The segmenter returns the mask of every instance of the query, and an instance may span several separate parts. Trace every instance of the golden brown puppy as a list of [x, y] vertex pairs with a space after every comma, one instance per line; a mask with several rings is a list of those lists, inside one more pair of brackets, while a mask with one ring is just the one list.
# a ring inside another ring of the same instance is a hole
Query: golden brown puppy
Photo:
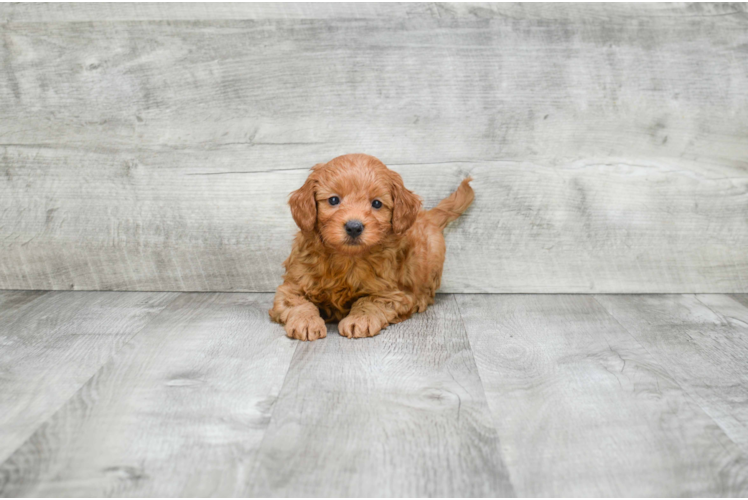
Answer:
[[327, 163], [314, 166], [304, 185], [292, 194], [289, 202], [293, 218], [301, 230], [296, 236], [290, 256], [285, 262], [284, 283], [278, 288], [270, 314], [274, 321], [284, 324], [287, 336], [302, 340], [315, 340], [326, 336], [325, 321], [339, 321], [339, 333], [349, 338], [374, 336], [388, 325], [405, 320], [415, 312], [422, 312], [432, 303], [440, 282], [446, 249], [442, 230], [467, 209], [475, 195], [466, 178], [454, 193], [429, 211], [422, 210], [420, 198], [404, 187], [401, 176], [374, 157], [362, 154], [339, 156]]

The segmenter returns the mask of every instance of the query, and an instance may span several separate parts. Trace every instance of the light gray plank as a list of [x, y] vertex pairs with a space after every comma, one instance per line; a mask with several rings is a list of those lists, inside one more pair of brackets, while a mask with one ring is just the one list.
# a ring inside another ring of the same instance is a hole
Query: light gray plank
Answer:
[[[324, 156], [364, 150], [398, 163], [506, 159], [610, 159], [610, 163], [653, 159], [670, 160], [677, 166], [681, 159], [742, 165], [747, 119], [739, 111], [747, 109], [745, 34], [746, 16], [698, 17], [684, 24], [669, 17], [616, 18], [612, 10], [607, 23], [582, 15], [555, 23], [536, 19], [357, 20], [249, 21], [41, 23], [8, 23], [4, 24], [3, 66], [9, 76], [0, 83], [0, 96], [4, 97], [2, 143], [100, 151], [111, 149], [260, 149], [281, 145], [297, 147], [269, 164], [309, 166], [325, 158], [299, 158], [297, 153], [325, 152]], [[42, 112], [21, 114], [33, 103]], [[249, 151], [245, 163], [252, 163], [254, 151]]]
[[114, 354], [177, 296], [171, 293], [156, 293], [52, 292], [48, 294], [11, 292], [13, 299], [8, 301], [8, 294], [0, 295], [0, 409], [0, 462], [6, 459], [41, 425], [51, 416]]
[[598, 299], [605, 307], [667, 370], [748, 455], [748, 309], [728, 296], [722, 295], [671, 295], [667, 296], [599, 296]]
[[736, 301], [742, 304], [746, 307], [748, 307], [748, 294], [731, 294], [730, 297]]
[[[748, 23], [744, 4], [540, 6], [427, 4], [387, 6], [321, 5], [245, 5], [31, 6], [3, 5], [0, 99], [0, 288], [270, 291], [277, 285], [294, 227], [284, 205], [288, 192], [302, 183], [305, 168], [345, 152], [366, 151], [390, 164], [431, 204], [449, 193], [466, 172], [474, 174], [477, 197], [474, 208], [450, 232], [444, 292], [744, 292], [748, 290], [748, 164], [744, 161], [748, 122]], [[214, 20], [198, 20], [209, 10]]]
[[266, 314], [273, 298], [269, 295], [221, 294], [182, 294], [155, 319], [0, 467], [0, 496], [230, 496], [242, 489], [291, 359], [296, 343], [285, 337], [281, 327], [270, 324]]
[[590, 296], [506, 295], [463, 295], [457, 297], [506, 460], [514, 486], [519, 496], [739, 496], [748, 494], [748, 461], [743, 453], [652, 356]]
[[[460, 3], [440, 2], [428, 4], [429, 9], [415, 14], [444, 18], [469, 18], [484, 19], [505, 18], [517, 20], [552, 21], [556, 22], [588, 20], [605, 21], [612, 24], [631, 22], [633, 20], [656, 18], [658, 22], [672, 22], [675, 26], [690, 18], [708, 17], [714, 15], [725, 16], [732, 16], [737, 23], [745, 20], [746, 5], [739, 3], [706, 3], [684, 5], [675, 3], [645, 4], [639, 3], [591, 3], [587, 5], [580, 3], [548, 3], [510, 2], [504, 3], [468, 2]], [[396, 6], [412, 6], [412, 3], [404, 3]], [[408, 10], [408, 15], [414, 15], [413, 11]]]
[[[401, 165], [392, 167], [403, 175], [406, 185], [422, 195], [428, 208], [450, 193], [468, 171], [475, 179], [476, 203], [447, 230], [447, 257], [442, 284], [443, 292], [606, 292], [741, 291], [748, 285], [748, 220], [745, 201], [748, 177], [739, 170], [693, 164], [675, 173], [665, 163], [605, 165], [583, 162], [555, 166], [524, 162], [494, 162], [486, 164]], [[119, 175], [127, 161], [115, 154], [86, 154], [72, 170], [58, 151], [23, 152], [23, 165], [8, 183], [0, 178], [0, 191], [9, 195], [0, 201], [7, 218], [0, 247], [0, 288], [232, 291], [272, 291], [281, 282], [282, 262], [288, 255], [296, 228], [286, 204], [288, 192], [302, 184], [307, 170], [263, 171], [221, 175], [197, 175], [209, 155], [178, 155], [180, 165], [170, 167], [164, 155], [155, 155], [150, 166], [141, 165]], [[49, 183], [57, 191], [52, 202], [33, 196], [21, 196], [15, 186], [41, 193]], [[76, 239], [75, 248], [58, 242]]]
[[513, 496], [470, 348], [452, 296], [438, 296], [434, 306], [402, 323], [389, 327], [377, 337], [363, 340], [346, 339], [333, 332], [324, 340], [300, 345], [277, 403], [259, 454], [258, 467], [249, 484], [249, 493], [259, 496], [393, 496], [398, 497]]
[[434, 5], [424, 2], [215, 2], [210, 4], [190, 2], [92, 2], [87, 4], [63, 3], [0, 2], [0, 21], [11, 22], [71, 22], [94, 21], [148, 21], [262, 19], [335, 19], [400, 18], [423, 15], [435, 18], [439, 13]]
[[684, 6], [675, 4], [643, 4], [627, 3], [583, 5], [579, 4], [527, 3], [480, 3], [476, 2], [454, 3], [322, 3], [225, 3], [219, 2], [203, 3], [109, 3], [0, 3], [0, 22], [62, 22], [178, 20], [299, 19], [356, 19], [379, 18], [473, 18], [480, 19], [503, 18], [559, 21], [586, 18], [610, 21], [658, 17], [676, 24], [688, 18], [715, 16], [733, 16], [739, 21], [745, 11], [744, 5], [733, 3], [701, 3]]
[[32, 303], [49, 292], [43, 291], [30, 291], [8, 290], [0, 290], [0, 323], [4, 325], [9, 325], [11, 321], [29, 307], [33, 307]]

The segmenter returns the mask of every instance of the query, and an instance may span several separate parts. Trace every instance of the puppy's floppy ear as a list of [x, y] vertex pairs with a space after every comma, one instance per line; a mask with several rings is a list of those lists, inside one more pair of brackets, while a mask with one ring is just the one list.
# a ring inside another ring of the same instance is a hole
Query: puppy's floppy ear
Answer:
[[402, 234], [414, 224], [422, 205], [421, 199], [416, 194], [405, 188], [401, 177], [397, 172], [390, 171], [392, 186], [392, 193], [394, 204], [392, 216], [392, 225], [393, 231], [397, 234]]
[[314, 170], [320, 165], [315, 165], [312, 172], [307, 179], [302, 187], [292, 193], [289, 200], [292, 216], [297, 225], [302, 231], [309, 232], [313, 231], [315, 227], [317, 215], [317, 211], [315, 193], [316, 176], [314, 174]]

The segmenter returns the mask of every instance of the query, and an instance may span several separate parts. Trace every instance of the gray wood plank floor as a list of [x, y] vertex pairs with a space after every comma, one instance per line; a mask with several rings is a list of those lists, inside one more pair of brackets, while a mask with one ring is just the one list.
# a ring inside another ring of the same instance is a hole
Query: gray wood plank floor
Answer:
[[132, 293], [122, 292], [77, 294], [50, 292], [31, 300], [40, 293], [4, 292], [0, 310], [0, 408], [0, 460], [6, 459], [13, 449], [21, 444], [86, 382], [116, 352], [156, 314], [179, 295], [172, 293]]
[[652, 355], [589, 295], [536, 295], [490, 296], [458, 296], [478, 367], [517, 492], [520, 496], [719, 496], [725, 493], [727, 483], [745, 493], [747, 472], [744, 454]]
[[310, 344], [291, 341], [266, 317], [272, 294], [221, 293], [0, 292], [0, 496], [640, 496], [748, 496], [748, 296], [737, 295], [440, 295], [431, 309], [370, 339], [350, 340], [338, 336], [333, 325], [327, 338]]
[[728, 296], [722, 295], [677, 295], [600, 297], [598, 299], [615, 318], [650, 352], [655, 355], [663, 366], [744, 451], [748, 454], [748, 309]]
[[500, 453], [499, 444], [459, 312], [453, 296], [438, 296], [435, 306], [408, 321], [389, 327], [385, 333], [367, 342], [351, 341], [338, 335], [331, 335], [328, 341], [300, 344], [277, 403], [262, 448], [254, 493], [258, 495], [305, 496], [514, 496]]

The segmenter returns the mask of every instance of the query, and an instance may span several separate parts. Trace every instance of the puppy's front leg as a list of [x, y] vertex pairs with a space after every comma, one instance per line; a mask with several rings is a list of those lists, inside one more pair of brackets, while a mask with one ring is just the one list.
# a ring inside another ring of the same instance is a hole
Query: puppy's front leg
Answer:
[[327, 332], [325, 322], [320, 316], [318, 308], [304, 297], [299, 288], [289, 283], [284, 283], [277, 290], [273, 306], [269, 311], [272, 320], [285, 325], [286, 335], [291, 338], [310, 341], [325, 338]]
[[340, 335], [350, 338], [358, 338], [375, 336], [384, 328], [390, 324], [402, 321], [412, 314], [414, 307], [414, 298], [409, 294], [399, 291], [395, 291], [382, 295], [362, 297], [354, 303], [348, 316], [341, 320], [338, 327]]

